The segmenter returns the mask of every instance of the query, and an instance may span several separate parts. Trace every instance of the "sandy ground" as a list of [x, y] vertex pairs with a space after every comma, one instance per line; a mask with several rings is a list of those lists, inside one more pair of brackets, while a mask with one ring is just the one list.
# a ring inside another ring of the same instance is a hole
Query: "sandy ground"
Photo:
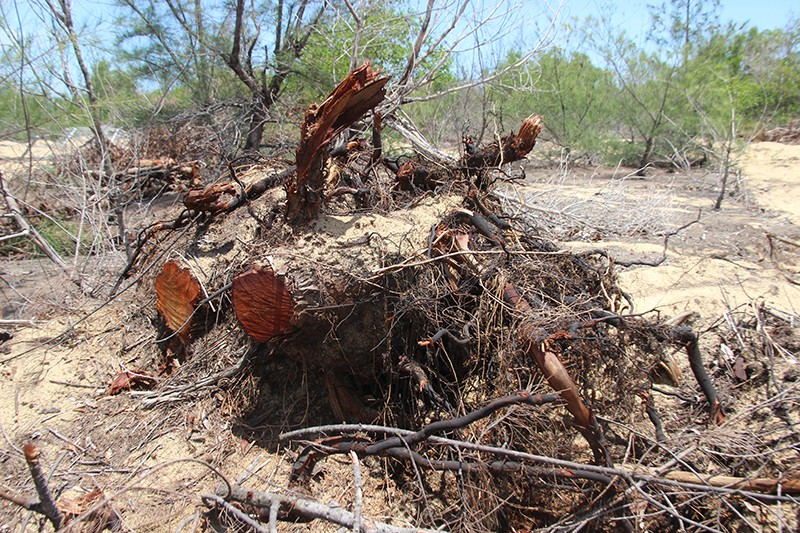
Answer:
[[[665, 308], [670, 315], [687, 309], [711, 314], [759, 300], [793, 314], [800, 314], [800, 267], [797, 260], [800, 249], [775, 238], [782, 238], [791, 242], [800, 242], [800, 145], [783, 145], [776, 143], [759, 143], [749, 147], [741, 161], [740, 199], [728, 198], [720, 211], [705, 210], [697, 227], [686, 228], [684, 238], [672, 239], [667, 261], [659, 267], [630, 268], [621, 274], [622, 281], [638, 302], [641, 310], [657, 307]], [[682, 206], [691, 205], [685, 190], [677, 190], [673, 203]]]
[[665, 235], [698, 218], [697, 222], [669, 237], [665, 260], [658, 267], [639, 265], [619, 269], [622, 285], [633, 296], [638, 312], [656, 309], [670, 316], [691, 310], [710, 317], [735, 307], [759, 300], [793, 314], [800, 313], [800, 268], [797, 261], [800, 248], [789, 243], [800, 243], [800, 146], [760, 142], [749, 147], [740, 159], [739, 172], [730, 177], [729, 192], [719, 212], [712, 209], [717, 192], [719, 175], [696, 170], [689, 174], [674, 174], [656, 170], [643, 180], [602, 169], [585, 169], [563, 174], [552, 171], [535, 171], [531, 191], [524, 192], [529, 206], [541, 210], [542, 216], [559, 219], [568, 228], [559, 227], [555, 233], [571, 249], [580, 250], [601, 248], [620, 260], [652, 262], [661, 257]]
[[748, 147], [741, 162], [741, 171], [750, 189], [760, 206], [777, 212], [796, 226], [800, 227], [800, 145], [787, 145], [771, 142], [755, 143]]
[[[44, 465], [59, 471], [53, 482], [73, 499], [100, 487], [117, 512], [127, 517], [125, 526], [142, 531], [175, 529], [182, 521], [190, 524], [201, 493], [211, 491], [219, 483], [220, 475], [267, 484], [277, 476], [285, 477], [287, 460], [231, 432], [227, 410], [211, 400], [177, 406], [166, 417], [163, 410], [147, 410], [131, 396], [109, 397], [102, 394], [115, 374], [128, 366], [131, 349], [152, 341], [152, 332], [134, 330], [127, 319], [143, 304], [127, 296], [82, 322], [84, 311], [102, 305], [102, 298], [90, 298], [66, 282], [43, 261], [0, 262], [0, 291], [4, 306], [3, 319], [42, 319], [31, 327], [0, 327], [15, 336], [0, 346], [0, 479], [4, 487], [23, 492], [29, 490], [18, 446], [29, 440], [42, 448]], [[741, 174], [720, 211], [711, 211], [718, 177], [703, 173], [680, 175], [657, 173], [644, 180], [624, 178], [604, 170], [562, 175], [551, 171], [539, 172], [521, 193], [530, 206], [576, 223], [572, 238], [565, 234], [565, 245], [574, 249], [601, 248], [626, 261], [653, 261], [661, 256], [665, 234], [701, 216], [699, 221], [670, 237], [665, 261], [659, 266], [634, 266], [620, 269], [621, 283], [634, 298], [637, 311], [657, 309], [667, 316], [693, 310], [710, 322], [732, 308], [758, 301], [796, 316], [800, 311], [800, 249], [789, 243], [800, 241], [800, 147], [763, 143], [752, 146], [741, 160]], [[351, 465], [345, 460], [329, 461], [328, 478], [343, 480], [339, 493], [328, 496], [346, 504], [351, 500]], [[364, 493], [375, 500], [364, 505], [386, 510], [388, 515], [403, 516], [398, 501], [384, 501], [383, 480], [369, 478]], [[34, 529], [35, 520], [0, 502], [0, 531]], [[2, 144], [0, 157], [7, 173], [19, 172], [20, 147]]]

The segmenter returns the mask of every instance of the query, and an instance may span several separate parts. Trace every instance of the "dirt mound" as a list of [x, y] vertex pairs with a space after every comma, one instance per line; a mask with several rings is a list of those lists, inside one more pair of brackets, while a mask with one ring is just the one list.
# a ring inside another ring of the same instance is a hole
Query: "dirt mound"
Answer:
[[[657, 314], [632, 312], [633, 302], [620, 280], [614, 257], [601, 247], [563, 249], [545, 235], [572, 218], [564, 207], [511, 212], [494, 192], [505, 174], [500, 167], [519, 146], [513, 133], [486, 147], [465, 146], [465, 156], [453, 167], [417, 158], [397, 165], [378, 154], [379, 138], [328, 152], [327, 141], [316, 143], [301, 176], [295, 168], [230, 168], [230, 181], [196, 192], [190, 205], [169, 207], [162, 220], [142, 230], [121, 282], [121, 297], [80, 320], [66, 318], [44, 330], [22, 329], [4, 347], [2, 401], [0, 419], [8, 444], [4, 483], [17, 494], [31, 493], [25, 462], [17, 450], [25, 442], [35, 442], [58, 484], [61, 506], [94, 525], [170, 530], [192, 524], [231, 531], [247, 524], [316, 520], [311, 527], [366, 525], [472, 531], [546, 529], [646, 529], [795, 528], [800, 471], [794, 439], [798, 422], [798, 317], [763, 301], [728, 307], [718, 320], [685, 315], [672, 322]], [[666, 247], [666, 233], [647, 235], [660, 216], [625, 228]], [[285, 192], [299, 195], [298, 220], [291, 221]], [[25, 520], [15, 506], [0, 510], [8, 523]], [[684, 247], [693, 234], [672, 231], [670, 242]], [[604, 204], [600, 217], [608, 219], [619, 204]], [[326, 115], [322, 106], [310, 109], [307, 120]], [[481, 154], [481, 166], [471, 166], [469, 155]], [[702, 220], [684, 229], [708, 231]], [[308, 128], [319, 142], [327, 132]], [[553, 217], [537, 221], [530, 211]]]

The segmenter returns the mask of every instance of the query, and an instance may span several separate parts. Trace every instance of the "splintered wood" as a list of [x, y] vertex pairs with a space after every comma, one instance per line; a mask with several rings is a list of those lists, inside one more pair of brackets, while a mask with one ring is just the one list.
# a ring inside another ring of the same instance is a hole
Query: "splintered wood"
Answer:
[[287, 181], [287, 205], [286, 210], [287, 220], [291, 222], [307, 222], [317, 217], [323, 205], [324, 197], [322, 190], [324, 185], [323, 168], [328, 152], [328, 144], [339, 134], [384, 100], [387, 77], [379, 77], [366, 62], [362, 67], [353, 71], [345, 78], [322, 104], [317, 105], [313, 104], [307, 109], [301, 129], [301, 138], [296, 154], [297, 171], [295, 179]]
[[156, 307], [162, 316], [168, 328], [179, 335], [185, 341], [190, 340], [192, 328], [193, 317], [201, 290], [200, 284], [188, 269], [183, 268], [173, 261], [167, 261], [164, 265], [161, 272], [156, 277], [155, 285], [157, 296]]
[[253, 339], [259, 342], [267, 342], [280, 335], [286, 334], [296, 325], [295, 306], [291, 295], [287, 288], [284, 277], [276, 274], [269, 268], [256, 268], [238, 276], [233, 280], [232, 293], [233, 306], [235, 314], [240, 323], [243, 330]]
[[500, 140], [481, 147], [468, 150], [464, 160], [465, 165], [470, 171], [491, 168], [496, 168], [508, 163], [514, 162], [523, 159], [533, 148], [537, 138], [543, 128], [544, 123], [542, 117], [538, 115], [531, 115], [523, 121], [518, 133], [511, 133]]

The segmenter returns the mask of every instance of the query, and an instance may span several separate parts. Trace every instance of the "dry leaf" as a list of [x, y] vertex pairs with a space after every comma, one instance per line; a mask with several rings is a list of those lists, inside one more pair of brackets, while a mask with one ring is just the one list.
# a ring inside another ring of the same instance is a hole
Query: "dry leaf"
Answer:
[[[72, 530], [87, 533], [98, 533], [108, 530], [116, 531], [119, 527], [117, 516], [107, 503], [85, 516], [79, 523], [73, 525]], [[59, 510], [64, 514], [65, 524], [69, 524], [72, 520], [85, 513], [99, 502], [105, 495], [100, 488], [96, 488], [90, 492], [78, 498], [61, 497], [56, 503]]]
[[131, 390], [135, 389], [142, 390], [151, 389], [155, 387], [157, 379], [139, 370], [131, 370], [121, 372], [116, 376], [110, 385], [106, 393], [108, 395], [116, 395], [126, 390]]
[[56, 504], [59, 510], [63, 513], [67, 515], [77, 516], [83, 513], [97, 501], [103, 493], [101, 489], [97, 488], [78, 498], [60, 497]]
[[295, 305], [287, 288], [284, 277], [276, 274], [270, 268], [255, 268], [233, 279], [232, 296], [234, 312], [244, 331], [253, 339], [260, 342], [266, 342], [278, 336], [289, 332], [296, 323], [296, 319], [294, 311]]
[[192, 319], [201, 289], [200, 284], [188, 269], [181, 268], [175, 261], [167, 261], [158, 275], [155, 282], [157, 297], [156, 307], [161, 314], [170, 330], [177, 333], [187, 341], [190, 336]]

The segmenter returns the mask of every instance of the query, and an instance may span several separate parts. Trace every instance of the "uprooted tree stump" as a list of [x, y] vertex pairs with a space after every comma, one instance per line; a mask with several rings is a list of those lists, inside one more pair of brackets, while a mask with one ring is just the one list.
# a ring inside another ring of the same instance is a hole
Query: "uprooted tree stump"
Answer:
[[[582, 516], [588, 504], [608, 505], [608, 512], [593, 520], [608, 526], [656, 503], [628, 496], [635, 482], [612, 468], [621, 458], [645, 452], [645, 433], [634, 443], [621, 438], [609, 420], [642, 428], [642, 422], [655, 424], [653, 442], [665, 440], [649, 391], [654, 380], [680, 381], [672, 344], [687, 348], [693, 371], [703, 371], [694, 333], [639, 316], [626, 316], [631, 304], [617, 284], [612, 264], [604, 253], [568, 253], [546, 240], [522, 232], [503, 213], [490, 188], [501, 165], [523, 158], [533, 148], [543, 120], [532, 114], [517, 132], [481, 148], [466, 140], [464, 157], [430, 166], [424, 158], [386, 159], [380, 149], [381, 116], [374, 114], [371, 151], [367, 140], [348, 138], [333, 150], [333, 140], [382, 101], [386, 82], [365, 66], [351, 74], [322, 105], [311, 107], [305, 116], [295, 167], [254, 172], [231, 169], [231, 181], [195, 193], [187, 214], [147, 230], [131, 272], [155, 265], [154, 274], [143, 275], [139, 290], [147, 296], [156, 290], [162, 354], [194, 363], [175, 370], [168, 384], [145, 395], [149, 404], [174, 400], [213, 384], [213, 378], [249, 372], [261, 379], [260, 390], [237, 391], [242, 416], [266, 417], [282, 427], [324, 423], [381, 423], [420, 431], [408, 437], [379, 439], [380, 428], [344, 438], [325, 439], [303, 452], [293, 471], [293, 483], [301, 483], [327, 452], [387, 456], [425, 471], [457, 472], [456, 483], [442, 487], [437, 497], [459, 511], [439, 513], [428, 526], [457, 527], [472, 516], [482, 529], [538, 527], [562, 515]], [[466, 452], [444, 447], [419, 448], [436, 433], [490, 448]], [[709, 401], [706, 425], [722, 423], [722, 403], [707, 375], [701, 381]], [[525, 463], [534, 454], [580, 462], [578, 467], [546, 468]], [[513, 461], [488, 458], [501, 449], [522, 454]], [[647, 480], [640, 476], [636, 490], [649, 496]], [[301, 397], [315, 403], [292, 412]], [[288, 370], [292, 363], [303, 369], [295, 378]], [[657, 505], [653, 516], [670, 513]]]

